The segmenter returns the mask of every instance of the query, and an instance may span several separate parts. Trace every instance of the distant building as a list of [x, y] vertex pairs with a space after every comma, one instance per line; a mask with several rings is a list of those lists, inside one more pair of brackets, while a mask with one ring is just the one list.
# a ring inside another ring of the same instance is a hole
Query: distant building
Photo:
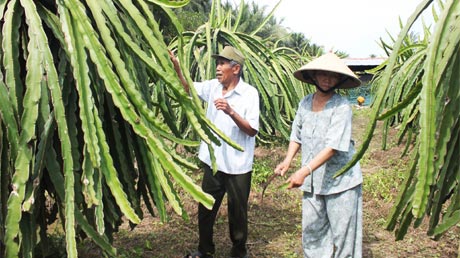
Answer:
[[366, 73], [366, 70], [369, 70], [374, 68], [382, 64], [386, 59], [387, 58], [345, 58], [343, 59], [346, 65], [350, 67], [351, 70], [357, 74], [360, 78], [364, 85], [368, 83], [372, 78], [372, 74], [370, 74]]

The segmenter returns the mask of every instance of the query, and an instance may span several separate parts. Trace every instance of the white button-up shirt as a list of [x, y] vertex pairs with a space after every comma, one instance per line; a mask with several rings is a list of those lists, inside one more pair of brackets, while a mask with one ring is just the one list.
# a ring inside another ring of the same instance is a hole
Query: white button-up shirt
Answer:
[[[252, 86], [246, 83], [241, 79], [235, 88], [222, 96], [223, 85], [216, 79], [202, 82], [195, 82], [194, 85], [198, 96], [204, 101], [208, 103], [206, 114], [207, 118], [218, 128], [235, 142], [244, 148], [244, 151], [239, 151], [222, 141], [220, 147], [212, 143], [217, 165], [219, 171], [229, 174], [241, 174], [246, 173], [252, 170], [256, 136], [252, 137], [243, 132], [236, 124], [229, 115], [225, 114], [222, 110], [217, 110], [213, 103], [216, 98], [225, 98], [234, 111], [243, 118], [248, 121], [251, 127], [258, 131], [259, 127], [259, 96], [257, 90]], [[199, 159], [210, 166], [211, 166], [210, 152], [206, 143], [201, 142], [199, 153]]]

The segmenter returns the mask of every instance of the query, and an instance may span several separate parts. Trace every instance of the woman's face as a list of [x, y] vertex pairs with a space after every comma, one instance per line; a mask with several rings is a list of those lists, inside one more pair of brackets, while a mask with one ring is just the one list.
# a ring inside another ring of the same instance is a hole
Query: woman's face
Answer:
[[317, 71], [314, 76], [318, 85], [322, 90], [326, 91], [336, 86], [340, 79], [340, 75], [337, 73], [325, 71]]

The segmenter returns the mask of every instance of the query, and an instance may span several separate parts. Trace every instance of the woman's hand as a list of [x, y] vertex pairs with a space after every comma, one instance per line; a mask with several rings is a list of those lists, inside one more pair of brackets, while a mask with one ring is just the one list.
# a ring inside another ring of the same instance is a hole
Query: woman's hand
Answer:
[[274, 173], [278, 175], [283, 176], [285, 175], [290, 166], [290, 161], [288, 160], [283, 160], [282, 162], [277, 165], [274, 171]]
[[286, 183], [288, 183], [288, 189], [296, 188], [302, 186], [306, 177], [310, 174], [310, 170], [308, 168], [304, 167], [302, 167], [302, 168], [298, 170], [293, 174], [286, 180]]

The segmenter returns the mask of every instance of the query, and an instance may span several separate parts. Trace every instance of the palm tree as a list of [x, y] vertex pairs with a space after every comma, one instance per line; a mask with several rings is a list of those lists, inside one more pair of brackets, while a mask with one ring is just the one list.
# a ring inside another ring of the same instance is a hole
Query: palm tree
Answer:
[[205, 23], [211, 10], [212, 2], [211, 0], [205, 1], [191, 1], [190, 3], [183, 7], [175, 9], [174, 10], [179, 20], [185, 31], [193, 31], [197, 29], [201, 25]]

